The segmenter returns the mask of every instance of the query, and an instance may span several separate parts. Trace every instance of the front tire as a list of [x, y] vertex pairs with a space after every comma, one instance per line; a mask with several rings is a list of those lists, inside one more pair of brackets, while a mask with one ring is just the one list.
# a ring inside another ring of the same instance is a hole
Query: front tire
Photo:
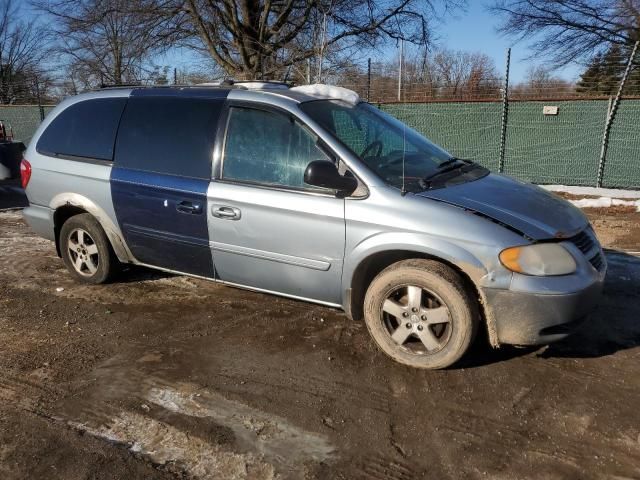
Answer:
[[104, 231], [98, 222], [92, 215], [86, 213], [73, 216], [64, 223], [61, 229], [59, 239], [60, 252], [66, 267], [75, 279], [83, 283], [92, 284], [99, 284], [107, 282], [117, 272], [118, 260]]
[[478, 322], [478, 310], [477, 303], [465, 287], [461, 278], [453, 269], [436, 261], [420, 259], [411, 259], [398, 262], [388, 267], [375, 277], [365, 294], [364, 314], [366, 325], [375, 342], [384, 353], [402, 364], [421, 369], [437, 369], [449, 367], [459, 360], [469, 348], [475, 336]]

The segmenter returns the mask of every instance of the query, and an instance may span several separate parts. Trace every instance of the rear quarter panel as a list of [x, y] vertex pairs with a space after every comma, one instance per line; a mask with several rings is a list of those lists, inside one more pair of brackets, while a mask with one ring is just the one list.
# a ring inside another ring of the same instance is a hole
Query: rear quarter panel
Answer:
[[117, 222], [111, 197], [110, 180], [112, 165], [106, 161], [80, 161], [51, 157], [38, 153], [36, 147], [38, 140], [43, 132], [55, 117], [72, 104], [96, 97], [128, 97], [130, 90], [115, 90], [75, 96], [62, 102], [47, 116], [34, 135], [25, 153], [25, 158], [30, 162], [32, 169], [31, 179], [26, 189], [26, 194], [31, 205], [51, 209], [52, 212], [63, 205], [72, 205], [82, 208], [96, 217], [109, 237], [120, 260], [127, 261], [131, 257], [123, 242]]

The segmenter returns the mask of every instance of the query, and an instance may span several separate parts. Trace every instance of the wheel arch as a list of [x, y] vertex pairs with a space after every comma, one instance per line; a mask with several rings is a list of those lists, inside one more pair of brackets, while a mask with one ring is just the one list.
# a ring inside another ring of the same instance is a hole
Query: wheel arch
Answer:
[[124, 262], [130, 262], [134, 259], [122, 238], [119, 229], [105, 211], [93, 201], [81, 195], [73, 193], [74, 194], [60, 194], [53, 198], [49, 206], [53, 210], [54, 230], [56, 250], [60, 257], [60, 249], [59, 234], [63, 224], [71, 217], [83, 213], [89, 213], [96, 219], [104, 231], [119, 261]]
[[358, 255], [356, 260], [346, 265], [343, 274], [344, 285], [343, 306], [348, 315], [355, 320], [363, 319], [363, 310], [364, 298], [368, 287], [377, 274], [389, 266], [399, 261], [416, 258], [433, 260], [446, 265], [458, 273], [465, 285], [477, 300], [482, 321], [486, 326], [490, 343], [495, 347], [499, 346], [494, 318], [487, 304], [482, 290], [478, 285], [478, 280], [487, 273], [481, 262], [470, 253], [452, 244], [447, 250], [426, 247], [425, 244], [418, 245], [412, 244], [396, 244], [386, 247], [374, 248], [362, 254]]

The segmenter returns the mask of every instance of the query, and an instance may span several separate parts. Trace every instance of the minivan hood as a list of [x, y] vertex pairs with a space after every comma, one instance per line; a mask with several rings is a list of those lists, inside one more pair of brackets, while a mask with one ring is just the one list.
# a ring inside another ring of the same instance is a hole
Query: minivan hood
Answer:
[[552, 238], [564, 238], [572, 236], [589, 225], [586, 216], [575, 206], [537, 186], [519, 181], [509, 177], [497, 174], [490, 174], [480, 179], [466, 183], [439, 189], [429, 190], [419, 193], [418, 195], [444, 202], [474, 211], [514, 228], [534, 240], [540, 240]]

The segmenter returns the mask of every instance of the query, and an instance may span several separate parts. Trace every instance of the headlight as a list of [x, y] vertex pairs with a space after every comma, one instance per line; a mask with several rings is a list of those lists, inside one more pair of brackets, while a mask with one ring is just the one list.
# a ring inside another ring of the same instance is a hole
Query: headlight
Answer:
[[541, 276], [564, 275], [575, 272], [577, 266], [574, 258], [562, 245], [555, 243], [543, 243], [524, 246], [514, 247], [508, 248], [502, 251], [499, 256], [501, 263], [508, 269], [515, 272], [530, 275]]

